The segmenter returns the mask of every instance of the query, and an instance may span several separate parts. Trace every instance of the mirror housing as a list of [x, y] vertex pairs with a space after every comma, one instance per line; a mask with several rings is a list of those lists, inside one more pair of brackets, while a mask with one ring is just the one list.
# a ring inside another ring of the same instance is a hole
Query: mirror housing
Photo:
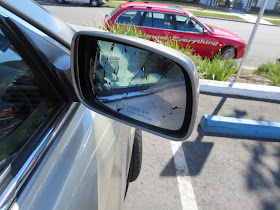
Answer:
[[129, 125], [172, 140], [183, 140], [190, 136], [194, 126], [198, 104], [199, 86], [198, 74], [195, 66], [191, 59], [185, 55], [168, 47], [152, 42], [143, 39], [105, 32], [95, 31], [82, 31], [75, 34], [72, 41], [71, 50], [71, 60], [72, 76], [74, 88], [79, 99], [86, 107], [100, 114]]
[[204, 35], [209, 35], [209, 31], [206, 29], [204, 29], [203, 32]]

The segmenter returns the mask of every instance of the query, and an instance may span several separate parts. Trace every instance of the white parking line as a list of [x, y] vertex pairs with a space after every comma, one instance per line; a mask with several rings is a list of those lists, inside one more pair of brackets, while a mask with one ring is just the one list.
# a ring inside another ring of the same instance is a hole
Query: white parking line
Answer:
[[182, 146], [182, 143], [180, 142], [171, 141], [171, 146], [174, 158], [175, 167], [176, 171], [177, 179], [180, 195], [183, 210], [196, 210], [198, 209], [196, 201], [194, 192], [191, 181], [187, 164]]

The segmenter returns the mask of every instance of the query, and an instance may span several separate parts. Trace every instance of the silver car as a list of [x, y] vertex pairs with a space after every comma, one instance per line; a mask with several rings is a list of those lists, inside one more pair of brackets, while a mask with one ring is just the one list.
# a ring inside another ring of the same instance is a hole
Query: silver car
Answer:
[[72, 28], [52, 16], [38, 4], [30, 0], [1, 0], [0, 5], [0, 204], [1, 209], [121, 209], [129, 182], [134, 181], [141, 171], [142, 143], [141, 129], [174, 140], [184, 140], [191, 134], [196, 116], [198, 92], [198, 79], [196, 69], [192, 61], [186, 56], [169, 48], [144, 40], [98, 31], [84, 31], [76, 33]]

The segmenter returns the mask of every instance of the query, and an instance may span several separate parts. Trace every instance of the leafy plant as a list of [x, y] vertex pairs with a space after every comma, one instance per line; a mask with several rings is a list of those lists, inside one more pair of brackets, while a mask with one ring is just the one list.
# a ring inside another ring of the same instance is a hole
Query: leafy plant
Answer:
[[101, 25], [99, 28], [103, 30], [108, 31], [112, 33], [122, 34], [135, 37], [141, 38], [149, 40], [149, 36], [144, 33], [137, 27], [133, 25], [125, 25], [113, 24], [115, 25], [110, 25], [109, 30], [105, 25]]
[[269, 62], [268, 61], [269, 77], [271, 85], [280, 86], [280, 61], [275, 62], [277, 63]]
[[210, 58], [201, 59], [197, 65], [197, 68], [200, 74], [206, 79], [222, 81], [225, 81], [230, 78], [233, 74], [237, 72], [238, 68], [238, 67], [236, 63], [234, 60], [222, 60], [220, 54], [220, 53], [212, 60], [208, 59]]
[[269, 63], [259, 65], [257, 69], [253, 71], [253, 73], [259, 76], [267, 78], [270, 80], [271, 85], [280, 86], [280, 61], [277, 61], [276, 63], [269, 61], [271, 62], [267, 62]]
[[171, 39], [167, 36], [166, 35], [166, 40], [158, 39], [154, 40], [158, 43], [166, 46], [176, 50], [185, 54], [188, 56], [192, 56], [193, 50], [194, 49], [192, 49], [187, 45], [186, 47], [182, 47], [179, 43], [178, 40], [172, 39]]
[[256, 70], [253, 70], [253, 73], [257, 75], [262, 77], [269, 78], [269, 66], [267, 62], [266, 64], [262, 64], [258, 66]]

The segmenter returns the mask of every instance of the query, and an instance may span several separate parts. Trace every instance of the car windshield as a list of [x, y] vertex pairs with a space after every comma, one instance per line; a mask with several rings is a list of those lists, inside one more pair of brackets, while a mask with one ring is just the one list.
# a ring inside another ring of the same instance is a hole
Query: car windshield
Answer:
[[207, 24], [206, 24], [200, 19], [196, 16], [193, 16], [193, 18], [197, 20], [204, 25], [207, 29], [207, 30], [211, 30], [209, 31], [214, 32], [214, 29]]

